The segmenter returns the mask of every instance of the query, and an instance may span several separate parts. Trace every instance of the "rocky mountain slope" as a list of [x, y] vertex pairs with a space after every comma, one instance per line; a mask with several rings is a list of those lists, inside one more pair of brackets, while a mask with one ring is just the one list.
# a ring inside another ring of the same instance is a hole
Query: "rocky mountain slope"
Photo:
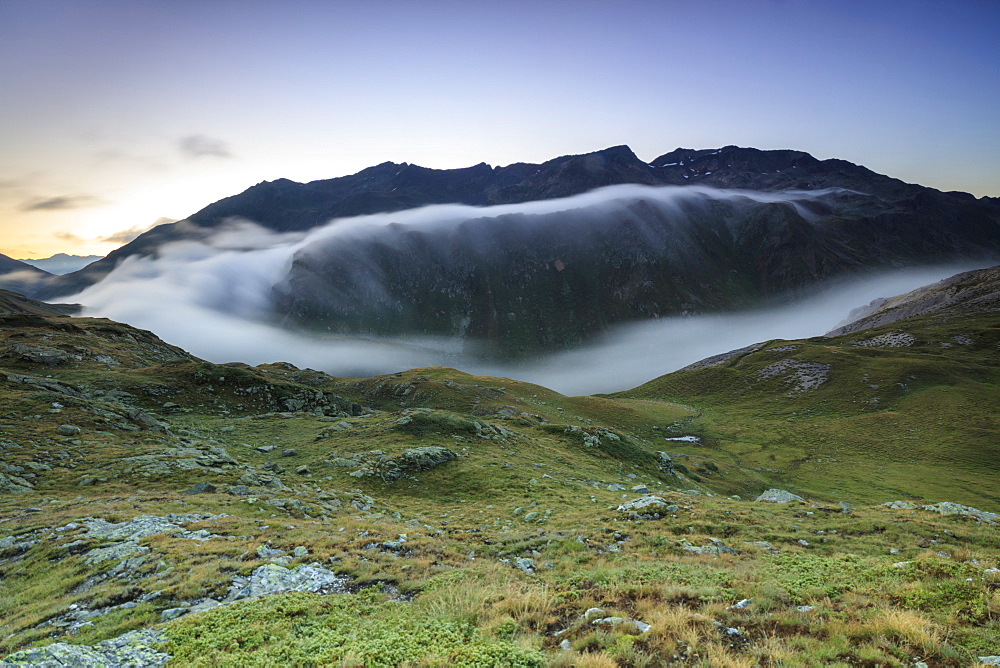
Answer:
[[53, 278], [51, 274], [31, 265], [0, 254], [0, 289], [8, 290], [23, 294], [33, 294], [44, 284]]
[[995, 312], [1000, 310], [1000, 268], [992, 267], [987, 269], [965, 272], [905, 294], [877, 300], [852, 312], [848, 323], [833, 330], [830, 335], [844, 334], [889, 324], [916, 316], [935, 315], [938, 321], [964, 317], [976, 312]]
[[31, 314], [0, 318], [0, 651], [2, 665], [359, 665], [381, 666], [890, 665], [967, 666], [1000, 655], [1000, 497], [997, 490], [998, 312], [981, 309], [946, 319], [926, 315], [842, 336], [760, 343], [609, 397], [568, 397], [528, 383], [432, 367], [365, 379], [338, 378], [281, 363], [258, 366], [207, 364], [143, 331], [107, 320]]

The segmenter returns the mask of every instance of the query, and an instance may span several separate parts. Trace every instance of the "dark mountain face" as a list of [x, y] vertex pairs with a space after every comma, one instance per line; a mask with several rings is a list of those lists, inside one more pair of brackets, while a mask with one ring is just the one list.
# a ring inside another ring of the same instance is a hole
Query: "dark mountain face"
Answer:
[[[646, 164], [624, 146], [583, 155], [561, 157], [539, 165], [519, 163], [496, 169], [484, 164], [457, 170], [434, 170], [406, 164], [384, 163], [350, 176], [302, 184], [286, 180], [265, 182], [209, 206], [181, 222], [157, 227], [84, 270], [50, 280], [35, 296], [50, 298], [74, 293], [104, 278], [124, 257], [157, 254], [160, 245], [174, 240], [203, 238], [230, 218], [248, 219], [277, 232], [312, 230], [336, 218], [381, 212], [399, 212], [430, 204], [457, 203], [479, 207], [552, 200], [615, 185], [680, 186], [682, 195], [633, 194], [564, 212], [539, 213], [530, 207], [501, 214], [485, 209], [446, 226], [388, 225], [349, 239], [333, 236], [298, 253], [286, 278], [274, 290], [276, 317], [290, 324], [341, 332], [462, 336], [484, 341], [495, 354], [506, 355], [571, 346], [615, 323], [686, 312], [704, 312], [756, 305], [845, 273], [993, 256], [1000, 254], [1000, 203], [908, 184], [841, 160], [818, 160], [805, 153], [727, 147], [715, 150], [677, 149]], [[784, 195], [768, 198], [714, 190], [731, 189]]]
[[8, 290], [23, 294], [30, 294], [36, 291], [39, 286], [52, 278], [51, 274], [26, 263], [0, 254], [0, 289]]
[[961, 227], [942, 221], [925, 237], [906, 232], [914, 222], [892, 213], [863, 216], [859, 211], [881, 209], [882, 201], [849, 191], [832, 190], [771, 196], [698, 187], [672, 189], [618, 186], [576, 205], [570, 199], [562, 211], [489, 214], [490, 209], [474, 210], [480, 216], [434, 226], [401, 224], [374, 227], [365, 234], [314, 242], [298, 253], [285, 281], [275, 288], [275, 308], [289, 323], [341, 333], [451, 336], [485, 344], [487, 355], [505, 358], [576, 346], [616, 324], [682, 313], [704, 313], [769, 304], [826, 279], [881, 268], [948, 261], [989, 254], [993, 247], [970, 240]]

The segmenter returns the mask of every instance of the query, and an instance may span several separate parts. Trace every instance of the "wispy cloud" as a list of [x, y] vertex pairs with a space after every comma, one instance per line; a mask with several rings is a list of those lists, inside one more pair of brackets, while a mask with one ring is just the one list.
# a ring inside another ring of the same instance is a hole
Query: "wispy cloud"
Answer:
[[195, 159], [205, 157], [231, 158], [234, 157], [227, 143], [217, 138], [198, 134], [200, 135], [191, 135], [184, 137], [179, 140], [179, 148], [182, 154], [189, 158]]
[[69, 210], [89, 207], [100, 206], [106, 203], [104, 200], [90, 195], [74, 195], [68, 196], [36, 197], [23, 202], [19, 208], [23, 212], [42, 211]]
[[159, 225], [176, 222], [176, 220], [171, 218], [161, 217], [152, 224], [147, 226], [137, 226], [95, 238], [90, 239], [86, 239], [74, 233], [67, 231], [60, 231], [53, 234], [58, 239], [72, 243], [91, 243], [95, 242], [106, 243], [110, 243], [122, 245], [130, 242], [142, 234]]

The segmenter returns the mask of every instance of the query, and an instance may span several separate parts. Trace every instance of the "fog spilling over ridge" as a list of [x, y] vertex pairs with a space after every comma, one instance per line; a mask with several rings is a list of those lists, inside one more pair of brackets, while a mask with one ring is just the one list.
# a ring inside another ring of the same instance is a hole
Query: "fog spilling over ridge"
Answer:
[[[758, 310], [721, 312], [752, 297], [775, 297], [780, 292], [760, 293], [746, 266], [738, 276], [736, 264], [746, 259], [727, 256], [743, 236], [768, 225], [822, 227], [832, 208], [867, 197], [847, 190], [766, 192], [627, 185], [614, 186], [567, 198], [493, 207], [436, 205], [401, 212], [340, 219], [306, 232], [276, 233], [238, 219], [198, 240], [173, 242], [159, 247], [157, 256], [129, 256], [102, 281], [67, 300], [83, 303], [87, 315], [105, 316], [153, 331], [166, 340], [213, 362], [242, 361], [254, 364], [281, 360], [343, 376], [361, 376], [432, 365], [452, 366], [472, 373], [515, 377], [571, 394], [623, 390], [708, 356], [763, 340], [819, 335], [835, 327], [853, 308], [973, 268], [970, 264], [860, 275], [801, 302]], [[580, 322], [624, 303], [641, 316], [601, 321], [565, 351], [506, 358], [484, 333], [509, 331], [541, 313], [538, 326], [553, 341], [574, 311]], [[652, 269], [669, 268], [669, 294], [678, 298], [644, 314]], [[587, 294], [567, 292], [604, 271]], [[788, 276], [800, 270], [801, 257], [788, 258]], [[617, 302], [599, 303], [604, 290], [615, 291]], [[500, 304], [505, 290], [519, 310]], [[521, 283], [506, 283], [513, 274]], [[483, 329], [475, 332], [477, 316]]]

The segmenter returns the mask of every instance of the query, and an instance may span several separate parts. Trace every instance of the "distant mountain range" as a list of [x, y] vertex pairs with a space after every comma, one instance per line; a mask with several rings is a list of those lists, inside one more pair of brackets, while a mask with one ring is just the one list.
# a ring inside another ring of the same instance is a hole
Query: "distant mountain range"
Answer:
[[[677, 193], [608, 191], [606, 198], [568, 204], [569, 211], [540, 213], [528, 207], [497, 213], [485, 208], [446, 228], [391, 225], [369, 235], [305, 249], [295, 258], [288, 275], [274, 290], [275, 318], [290, 324], [348, 333], [457, 335], [491, 342], [494, 352], [504, 355], [570, 346], [612, 324], [684, 312], [703, 312], [755, 305], [845, 274], [974, 258], [987, 260], [1000, 254], [1000, 200], [912, 185], [842, 160], [820, 160], [797, 150], [766, 151], [732, 146], [709, 150], [676, 149], [646, 164], [624, 145], [588, 154], [556, 158], [545, 163], [435, 170], [407, 164], [383, 163], [350, 176], [302, 184], [284, 179], [260, 184], [208, 206], [181, 222], [158, 226], [104, 258], [76, 272], [47, 280], [32, 296], [47, 299], [73, 294], [103, 278], [127, 256], [156, 254], [158, 246], [174, 240], [204, 238], [230, 218], [247, 219], [275, 232], [302, 232], [337, 218], [455, 203], [482, 207], [553, 200], [615, 185], [678, 186]], [[772, 194], [764, 197], [718, 189]]]
[[94, 262], [102, 258], [104, 256], [96, 255], [81, 256], [77, 255], [70, 255], [63, 253], [58, 253], [50, 257], [39, 259], [21, 259], [20, 261], [55, 275], [61, 275], [77, 271]]

